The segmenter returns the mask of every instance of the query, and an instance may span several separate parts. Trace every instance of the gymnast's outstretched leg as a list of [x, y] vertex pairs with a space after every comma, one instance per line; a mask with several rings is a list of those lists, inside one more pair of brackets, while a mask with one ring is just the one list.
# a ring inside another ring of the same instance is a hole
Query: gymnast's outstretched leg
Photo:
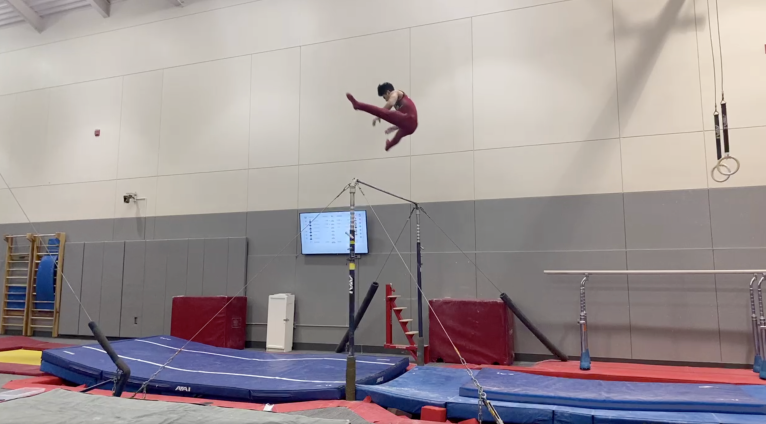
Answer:
[[347, 97], [355, 110], [361, 110], [394, 125], [400, 127], [408, 124], [408, 120], [407, 115], [396, 110], [392, 110], [357, 101], [352, 95], [347, 93]]

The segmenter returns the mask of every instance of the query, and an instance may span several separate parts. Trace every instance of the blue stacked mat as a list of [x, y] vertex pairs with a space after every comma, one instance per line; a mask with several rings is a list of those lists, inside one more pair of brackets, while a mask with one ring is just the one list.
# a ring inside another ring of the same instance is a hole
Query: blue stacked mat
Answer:
[[[566, 406], [552, 403], [562, 399], [562, 403], [570, 402], [582, 394], [566, 399], [559, 397], [554, 391], [547, 399], [548, 403], [534, 402], [511, 402], [495, 400], [493, 404], [504, 421], [518, 423], [561, 424], [674, 424], [682, 423], [697, 424], [745, 424], [766, 423], [766, 415], [751, 414], [698, 412], [635, 411]], [[468, 389], [474, 386], [465, 369], [457, 369], [430, 367], [419, 367], [388, 383], [376, 386], [357, 387], [357, 397], [361, 399], [368, 395], [377, 403], [388, 408], [395, 408], [412, 413], [419, 413], [422, 407], [428, 405], [446, 408], [448, 417], [452, 419], [468, 419], [477, 417], [478, 399]], [[739, 408], [759, 409], [759, 405], [766, 405], [766, 386], [734, 386], [746, 401], [735, 405]], [[520, 392], [534, 394], [546, 388], [537, 386], [528, 387], [506, 381]], [[475, 374], [482, 383], [495, 372], [508, 372], [496, 370], [483, 370]], [[641, 385], [655, 383], [624, 383], [636, 386], [636, 399], [646, 399]], [[537, 384], [559, 384], [556, 377], [545, 377], [554, 380], [546, 382], [538, 379]], [[475, 397], [461, 396], [461, 387]], [[589, 380], [573, 380], [572, 384], [587, 384]], [[493, 389], [501, 389], [509, 387], [502, 385]], [[488, 417], [488, 412], [483, 410], [484, 417]], [[678, 401], [678, 396], [674, 395], [670, 397]], [[717, 393], [734, 393], [726, 390]], [[732, 400], [722, 399], [726, 403]], [[696, 402], [697, 398], [689, 401]]]
[[[342, 354], [280, 354], [219, 348], [192, 342], [147, 386], [150, 393], [203, 396], [211, 398], [269, 403], [340, 399], [345, 396], [345, 378], [346, 356]], [[47, 350], [43, 352], [41, 370], [73, 383], [89, 385], [114, 378], [116, 368], [103, 350], [97, 345], [84, 346]], [[135, 390], [161, 367], [187, 341], [169, 336], [158, 336], [148, 338], [117, 341], [112, 344], [118, 355], [126, 361], [132, 372], [127, 390]], [[357, 384], [378, 384], [386, 382], [404, 373], [409, 363], [408, 358], [357, 356]]]

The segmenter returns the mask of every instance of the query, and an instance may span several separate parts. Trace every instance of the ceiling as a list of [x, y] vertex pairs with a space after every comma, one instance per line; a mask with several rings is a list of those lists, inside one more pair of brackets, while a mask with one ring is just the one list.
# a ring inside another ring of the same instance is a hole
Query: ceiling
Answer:
[[[45, 17], [70, 10], [88, 7], [92, 8], [104, 18], [109, 17], [110, 4], [116, 2], [125, 0], [0, 0], [0, 26], [10, 25], [25, 21], [39, 32], [43, 32], [45, 28]], [[182, 7], [184, 3], [183, 0], [172, 0], [173, 3]]]

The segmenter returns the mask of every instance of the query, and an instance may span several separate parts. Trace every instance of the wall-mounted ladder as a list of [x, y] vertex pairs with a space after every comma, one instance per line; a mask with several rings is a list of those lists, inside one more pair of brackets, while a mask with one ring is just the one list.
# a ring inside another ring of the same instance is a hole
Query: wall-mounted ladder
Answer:
[[8, 235], [4, 237], [7, 247], [5, 258], [5, 270], [3, 274], [3, 282], [4, 292], [0, 317], [0, 334], [5, 334], [9, 330], [16, 330], [25, 333], [27, 320], [27, 293], [30, 279], [32, 263], [30, 259], [31, 250], [34, 243], [34, 235], [30, 234], [23, 235]]
[[4, 237], [7, 245], [5, 273], [3, 280], [4, 292], [2, 306], [0, 310], [0, 334], [4, 334], [9, 330], [19, 331], [26, 336], [31, 336], [38, 332], [50, 333], [53, 338], [58, 336], [61, 299], [63, 258], [66, 236], [64, 232], [53, 234], [29, 234]]

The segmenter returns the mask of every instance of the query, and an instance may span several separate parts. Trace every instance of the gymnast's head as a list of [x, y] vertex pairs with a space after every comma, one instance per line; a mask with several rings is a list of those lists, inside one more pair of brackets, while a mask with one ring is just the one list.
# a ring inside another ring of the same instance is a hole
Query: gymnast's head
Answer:
[[378, 86], [377, 90], [380, 97], [383, 97], [384, 100], [388, 101], [389, 98], [391, 94], [394, 90], [394, 86], [390, 83], [388, 82], [384, 82]]

